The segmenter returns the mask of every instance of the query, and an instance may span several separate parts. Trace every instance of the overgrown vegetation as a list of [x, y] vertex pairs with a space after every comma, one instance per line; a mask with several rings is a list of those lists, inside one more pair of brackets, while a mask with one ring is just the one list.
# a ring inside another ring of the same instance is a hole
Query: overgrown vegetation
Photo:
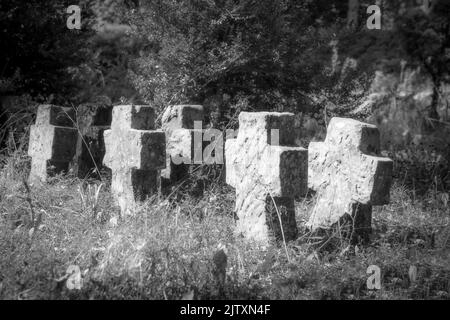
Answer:
[[[450, 214], [448, 193], [432, 192], [417, 199], [412, 192], [398, 184], [393, 188], [391, 204], [378, 209], [374, 214], [374, 232], [370, 245], [352, 247], [336, 234], [332, 246], [322, 249], [304, 232], [297, 241], [288, 244], [287, 249], [274, 243], [268, 247], [260, 247], [234, 234], [233, 193], [228, 187], [216, 184], [208, 187], [202, 198], [186, 194], [177, 202], [165, 199], [150, 199], [141, 206], [136, 216], [120, 219], [107, 187], [73, 178], [56, 176], [46, 186], [28, 191], [23, 179], [27, 176], [29, 162], [22, 152], [18, 152], [4, 164], [0, 179], [0, 298], [7, 299], [215, 299], [444, 299], [450, 298]], [[367, 267], [377, 265], [382, 269], [382, 289], [378, 291], [367, 290]], [[314, 198], [310, 197], [297, 204], [299, 229], [304, 231], [304, 224], [314, 205]], [[79, 289], [68, 290], [68, 267], [79, 267], [81, 281]], [[417, 267], [417, 277], [413, 283], [408, 275], [411, 266]], [[39, 217], [39, 225], [32, 223], [31, 216]]]

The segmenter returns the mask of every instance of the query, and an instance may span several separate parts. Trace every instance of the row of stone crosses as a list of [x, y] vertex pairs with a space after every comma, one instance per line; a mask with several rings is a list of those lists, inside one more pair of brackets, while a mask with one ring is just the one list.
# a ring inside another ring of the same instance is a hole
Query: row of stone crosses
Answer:
[[[345, 118], [333, 118], [328, 126], [325, 142], [310, 142], [309, 150], [296, 146], [294, 114], [270, 112], [241, 112], [239, 116], [239, 134], [225, 142], [225, 162], [226, 182], [236, 189], [237, 232], [252, 240], [267, 242], [273, 236], [280, 240], [291, 241], [298, 237], [294, 200], [305, 196], [310, 189], [317, 193], [317, 201], [306, 227], [311, 231], [328, 230], [350, 218], [352, 223], [352, 233], [365, 235], [371, 231], [372, 205], [383, 205], [389, 202], [393, 163], [390, 159], [380, 156], [380, 135], [376, 126]], [[32, 158], [29, 180], [32, 184], [46, 182], [52, 168], [53, 172], [65, 172], [74, 163], [79, 172], [85, 172], [85, 167], [92, 167], [92, 160], [98, 161], [111, 169], [111, 191], [123, 214], [133, 214], [137, 204], [157, 192], [162, 179], [174, 179], [182, 170], [187, 170], [185, 165], [174, 165], [173, 158], [180, 156], [189, 158], [193, 157], [195, 130], [194, 121], [203, 121], [203, 107], [189, 105], [169, 106], [162, 117], [162, 129], [156, 130], [156, 114], [154, 109], [148, 106], [122, 105], [113, 107], [109, 121], [95, 112], [83, 120], [85, 124], [82, 128], [74, 126], [76, 116], [73, 110], [51, 105], [42, 105], [38, 109], [35, 125], [30, 128], [29, 154]], [[89, 149], [95, 145], [104, 145], [104, 153], [95, 148]], [[272, 135], [276, 131], [278, 135], [277, 143], [273, 143]]]

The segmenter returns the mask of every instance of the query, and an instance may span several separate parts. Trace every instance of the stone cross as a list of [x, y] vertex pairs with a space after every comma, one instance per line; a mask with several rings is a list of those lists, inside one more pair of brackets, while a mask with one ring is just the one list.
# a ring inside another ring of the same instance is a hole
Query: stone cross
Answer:
[[339, 224], [343, 225], [345, 218], [350, 218], [352, 232], [354, 236], [359, 236], [366, 240], [371, 228], [372, 205], [383, 205], [389, 202], [389, 195], [392, 178], [393, 162], [388, 158], [380, 157], [380, 135], [376, 126], [364, 123], [352, 119], [332, 118], [329, 124], [326, 138], [324, 142], [312, 142], [309, 147], [309, 175], [308, 179], [310, 189], [317, 191], [317, 202], [307, 225], [310, 230], [329, 229], [333, 226]]
[[306, 149], [295, 146], [294, 123], [294, 115], [290, 113], [278, 113], [260, 112], [256, 113], [242, 112], [239, 116], [239, 132], [236, 139], [227, 139], [225, 146], [226, 178], [227, 183], [236, 189], [236, 205], [235, 209], [238, 217], [237, 230], [248, 238], [258, 241], [267, 242], [272, 234], [278, 240], [294, 240], [298, 233], [295, 216], [294, 198], [303, 195], [307, 192], [307, 161], [308, 155]]
[[74, 172], [76, 172], [79, 178], [84, 179], [88, 177], [101, 177], [100, 171], [104, 171], [103, 160], [105, 153], [105, 146], [103, 134], [105, 130], [110, 130], [112, 118], [112, 107], [85, 104], [79, 106], [77, 112], [77, 123], [79, 135], [76, 147], [76, 153], [71, 165]]
[[[201, 123], [204, 117], [203, 110], [203, 106], [199, 105], [176, 105], [174, 106], [169, 106], [162, 116], [162, 128], [166, 134], [166, 150], [167, 154], [166, 163], [166, 167], [162, 172], [162, 176], [168, 183], [172, 183], [178, 181], [186, 176], [189, 172], [189, 167], [196, 162], [200, 162], [196, 164], [201, 164], [203, 148], [202, 143], [202, 128]], [[195, 125], [195, 122], [198, 122], [198, 129]]]
[[104, 132], [106, 151], [103, 163], [112, 170], [112, 181], [111, 190], [121, 209], [122, 214], [129, 215], [135, 211], [138, 202], [157, 192], [159, 187], [159, 170], [165, 167], [166, 163], [165, 156], [165, 132], [154, 130], [156, 115], [154, 109], [147, 106], [121, 105], [113, 108], [111, 129]]
[[29, 179], [30, 183], [41, 182], [46, 182], [48, 177], [55, 173], [67, 172], [70, 163], [75, 153], [78, 134], [77, 130], [73, 127], [73, 123], [75, 116], [73, 110], [52, 105], [42, 105], [38, 107], [36, 120], [35, 124], [31, 126], [28, 154], [32, 157]]

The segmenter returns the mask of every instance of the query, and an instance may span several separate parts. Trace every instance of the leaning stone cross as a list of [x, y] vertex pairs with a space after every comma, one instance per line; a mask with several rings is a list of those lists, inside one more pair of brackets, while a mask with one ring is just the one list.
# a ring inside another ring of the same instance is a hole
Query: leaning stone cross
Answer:
[[36, 120], [35, 124], [31, 126], [28, 154], [32, 157], [29, 179], [30, 183], [41, 182], [46, 182], [49, 175], [53, 173], [59, 173], [68, 170], [70, 162], [75, 154], [78, 135], [77, 131], [73, 126], [73, 122], [75, 118], [73, 110], [52, 105], [42, 105], [38, 107]]
[[[202, 161], [202, 127], [201, 123], [204, 117], [203, 112], [203, 106], [199, 105], [174, 105], [167, 108], [162, 117], [162, 128], [166, 134], [166, 150], [167, 154], [166, 163], [166, 167], [162, 172], [162, 177], [169, 182], [175, 182], [185, 177], [189, 172], [190, 165], [194, 163], [195, 158], [200, 158], [197, 160]], [[195, 127], [197, 121], [199, 128]], [[196, 141], [198, 145], [194, 145]]]
[[307, 190], [307, 150], [295, 146], [294, 123], [294, 115], [290, 113], [276, 113], [262, 112], [254, 113], [242, 112], [239, 117], [239, 132], [236, 139], [228, 139], [225, 146], [226, 170], [226, 182], [236, 189], [236, 205], [235, 209], [238, 217], [237, 231], [250, 239], [267, 242], [271, 234], [278, 240], [284, 239], [288, 241], [296, 238], [298, 232], [295, 218], [294, 197], [304, 195]]
[[156, 117], [154, 109], [147, 106], [123, 105], [114, 107], [113, 111], [111, 129], [104, 132], [104, 136], [106, 151], [104, 159], [104, 164], [112, 170], [112, 181], [111, 190], [121, 209], [122, 214], [132, 214], [136, 207], [137, 202], [145, 200], [146, 197], [157, 192], [159, 185], [159, 170], [165, 167], [165, 136], [163, 132], [154, 130]]
[[309, 147], [309, 187], [317, 192], [318, 197], [316, 205], [307, 225], [313, 231], [319, 229], [326, 230], [339, 223], [343, 224], [345, 218], [351, 218], [352, 232], [356, 235], [366, 238], [371, 229], [372, 205], [383, 205], [389, 202], [389, 194], [392, 178], [393, 161], [388, 158], [380, 157], [380, 135], [376, 126], [364, 123], [352, 119], [334, 118], [329, 123], [325, 142], [312, 142]]
[[112, 114], [112, 106], [105, 106], [90, 104], [83, 104], [78, 107], [77, 114], [77, 126], [79, 133], [74, 160], [71, 165], [74, 172], [76, 172], [79, 178], [84, 179], [90, 177], [101, 177], [101, 173], [104, 169], [103, 164], [103, 159], [105, 154], [104, 131], [110, 129]]

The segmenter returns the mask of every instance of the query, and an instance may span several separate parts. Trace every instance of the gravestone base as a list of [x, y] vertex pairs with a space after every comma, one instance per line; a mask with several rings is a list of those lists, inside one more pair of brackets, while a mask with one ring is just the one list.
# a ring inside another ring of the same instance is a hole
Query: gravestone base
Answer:
[[159, 182], [159, 176], [158, 171], [154, 170], [145, 170], [133, 169], [131, 173], [131, 178], [133, 189], [134, 197], [136, 201], [145, 201], [148, 195], [157, 194], [158, 190]]
[[392, 179], [393, 161], [380, 155], [380, 135], [376, 126], [350, 119], [342, 118], [332, 118], [328, 126], [325, 142], [310, 142], [308, 157], [309, 155], [309, 187], [317, 192], [317, 201], [307, 225], [309, 230], [314, 231], [320, 229], [328, 231], [346, 227], [346, 234], [350, 234], [353, 241], [365, 241], [370, 237], [372, 210], [372, 205], [384, 205], [389, 203], [389, 195]]
[[75, 160], [71, 165], [74, 171], [77, 172], [78, 177], [83, 179], [87, 177], [100, 178], [101, 172], [107, 168], [103, 167], [102, 163], [105, 152], [105, 145], [103, 135], [104, 131], [110, 128], [107, 127], [91, 127], [83, 135], [83, 139], [79, 138]]
[[47, 160], [35, 160], [31, 159], [31, 170], [34, 174], [29, 180], [29, 182], [34, 184], [44, 182], [48, 182], [48, 178], [54, 177], [60, 174], [64, 174], [69, 172], [69, 162], [65, 161]]
[[38, 109], [35, 124], [31, 126], [28, 154], [32, 158], [31, 169], [29, 176], [29, 183], [47, 182], [47, 178], [52, 175], [68, 172], [70, 162], [73, 158], [78, 134], [76, 129], [72, 127], [74, 114], [73, 110], [52, 105], [40, 105]]
[[158, 192], [160, 187], [160, 170], [164, 168], [166, 163], [165, 142], [165, 134], [161, 131], [155, 130], [155, 124], [156, 114], [154, 109], [148, 106], [123, 105], [114, 107], [113, 112], [111, 129], [105, 131], [104, 136], [106, 151], [103, 163], [112, 170], [112, 176], [111, 191], [120, 208], [123, 215], [133, 215], [140, 203]]
[[295, 216], [294, 198], [306, 195], [307, 187], [307, 168], [308, 154], [306, 149], [295, 146], [295, 139], [293, 134], [295, 125], [294, 115], [290, 113], [248, 112], [242, 112], [239, 116], [239, 133], [235, 139], [227, 139], [225, 145], [226, 171], [226, 182], [235, 188], [236, 196], [235, 212], [238, 218], [236, 230], [238, 234], [243, 234], [246, 238], [267, 244], [272, 239], [290, 241], [296, 239], [298, 231]]
[[[204, 118], [203, 106], [199, 105], [174, 105], [167, 108], [162, 117], [162, 128], [166, 135], [166, 151], [167, 155], [166, 162], [166, 168], [162, 170], [161, 177], [161, 187], [163, 195], [170, 195], [176, 190], [189, 191], [192, 183], [195, 179], [192, 173], [196, 166], [194, 163], [195, 153], [203, 151], [203, 138], [202, 122]], [[196, 128], [195, 122], [199, 122], [199, 128]]]
[[343, 243], [354, 245], [360, 245], [358, 244], [366, 245], [370, 243], [370, 239], [372, 232], [371, 222], [372, 218], [372, 206], [358, 203], [354, 203], [352, 206], [352, 214], [345, 214], [340, 217], [339, 221], [327, 228], [315, 228], [314, 230], [306, 229], [310, 232], [310, 237], [315, 239], [313, 242], [318, 238], [323, 238], [322, 242], [315, 245], [325, 251], [330, 250], [332, 251], [338, 248], [342, 247]]
[[[295, 208], [294, 199], [287, 197], [274, 197], [266, 196], [266, 220], [273, 235], [277, 241], [292, 241], [296, 239], [298, 235], [298, 230], [295, 217]], [[282, 230], [280, 227], [280, 219], [282, 224]]]
[[358, 242], [368, 243], [370, 239], [370, 236], [372, 232], [371, 221], [372, 223], [372, 205], [358, 203], [354, 203], [352, 206], [352, 220], [354, 221], [351, 240], [353, 243]]

